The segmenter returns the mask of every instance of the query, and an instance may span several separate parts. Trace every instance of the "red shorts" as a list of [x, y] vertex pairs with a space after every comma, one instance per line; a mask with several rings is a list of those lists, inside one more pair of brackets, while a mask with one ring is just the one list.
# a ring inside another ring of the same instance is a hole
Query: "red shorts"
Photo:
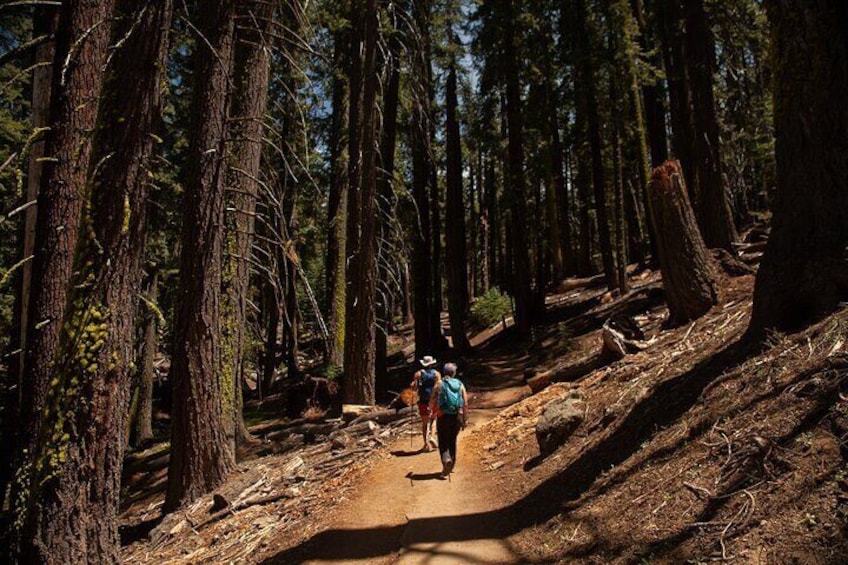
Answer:
[[430, 411], [429, 404], [419, 404], [418, 406], [419, 410], [419, 414], [423, 417], [429, 417], [430, 413]]

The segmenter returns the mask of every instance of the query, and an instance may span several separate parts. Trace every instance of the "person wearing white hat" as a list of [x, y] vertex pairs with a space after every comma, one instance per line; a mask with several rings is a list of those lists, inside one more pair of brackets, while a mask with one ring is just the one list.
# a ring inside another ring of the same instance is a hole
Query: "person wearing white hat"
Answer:
[[432, 356], [428, 355], [419, 361], [422, 368], [415, 373], [410, 387], [415, 388], [418, 393], [418, 407], [422, 420], [422, 431], [424, 443], [421, 451], [429, 451], [435, 446], [436, 442], [433, 436], [433, 432], [431, 428], [435, 426], [435, 419], [431, 418], [430, 409], [430, 400], [431, 394], [436, 385], [441, 381], [441, 375], [436, 369], [437, 361]]

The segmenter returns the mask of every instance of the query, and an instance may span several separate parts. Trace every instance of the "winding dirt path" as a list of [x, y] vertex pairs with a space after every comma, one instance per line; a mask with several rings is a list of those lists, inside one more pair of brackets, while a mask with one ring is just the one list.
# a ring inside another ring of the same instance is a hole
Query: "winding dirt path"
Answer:
[[455, 564], [515, 564], [523, 562], [506, 539], [499, 539], [508, 520], [508, 502], [501, 500], [479, 458], [466, 447], [470, 431], [495, 415], [497, 409], [472, 409], [470, 425], [459, 437], [457, 465], [449, 481], [439, 477], [440, 463], [437, 450], [427, 453], [418, 451], [420, 440], [418, 436], [398, 441], [392, 448], [392, 456], [378, 463], [369, 473], [353, 498], [341, 504], [328, 526], [298, 548], [278, 557], [272, 562], [305, 563], [310, 565], [367, 564], [432, 565]]

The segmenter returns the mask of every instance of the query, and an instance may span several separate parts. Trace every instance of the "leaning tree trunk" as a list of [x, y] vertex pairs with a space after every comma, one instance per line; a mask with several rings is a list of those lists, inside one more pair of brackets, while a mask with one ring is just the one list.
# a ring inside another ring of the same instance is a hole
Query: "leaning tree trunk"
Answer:
[[239, 96], [233, 96], [230, 119], [232, 124], [231, 128], [230, 162], [227, 179], [228, 188], [226, 222], [226, 252], [223, 276], [223, 299], [221, 311], [222, 378], [232, 381], [234, 389], [233, 412], [227, 426], [227, 434], [237, 443], [251, 442], [252, 438], [246, 428], [243, 416], [244, 351], [250, 281], [250, 263], [255, 225], [255, 209], [260, 186], [260, 164], [264, 131], [263, 123], [267, 106], [270, 69], [270, 46], [265, 42], [272, 31], [275, 7], [273, 3], [255, 0], [243, 5], [238, 14], [238, 24], [235, 38], [234, 81]]
[[[100, 127], [94, 135], [84, 208], [75, 253], [74, 271], [58, 348], [49, 372], [51, 379], [31, 466], [19, 475], [28, 482], [16, 504], [18, 515], [18, 560], [23, 563], [118, 563], [120, 545], [118, 521], [122, 461], [133, 355], [134, 318], [140, 282], [140, 260], [145, 237], [154, 137], [160, 119], [171, 7], [170, 1], [144, 2], [118, 0], [113, 39], [116, 48], [107, 67], [99, 113]], [[133, 89], [125, 89], [125, 79], [132, 72]]]
[[362, 172], [356, 186], [351, 185], [348, 206], [348, 229], [347, 236], [349, 248], [348, 286], [346, 300], [345, 376], [343, 388], [343, 402], [357, 404], [373, 404], [375, 400], [375, 301], [377, 272], [376, 265], [376, 176], [377, 172], [376, 123], [376, 101], [378, 77], [376, 67], [376, 53], [378, 30], [377, 0], [362, 0], [358, 6], [364, 16], [362, 73], [361, 120], [350, 119], [351, 128], [358, 122], [360, 126], [361, 157], [357, 158], [352, 152], [351, 161], [361, 161], [357, 168]]
[[758, 338], [768, 329], [792, 329], [831, 312], [848, 297], [848, 261], [845, 254], [848, 241], [848, 135], [848, 104], [848, 50], [843, 22], [848, 21], [848, 4], [838, 0], [811, 2], [799, 0], [771, 1], [765, 3], [773, 31], [777, 176], [777, 188], [770, 239], [756, 281], [750, 332]]
[[[98, 1], [64, 2], [60, 9], [54, 60], [58, 72], [53, 72], [50, 129], [46, 134], [41, 182], [37, 204], [37, 216], [28, 309], [26, 346], [20, 397], [20, 437], [16, 457], [22, 457], [16, 465], [19, 469], [33, 465], [32, 456], [37, 450], [45, 409], [50, 401], [52, 372], [50, 368], [58, 349], [69, 288], [74, 269], [74, 254], [84, 202], [83, 194], [91, 155], [91, 133], [94, 129], [103, 80], [103, 67], [107, 59], [110, 36], [110, 19], [113, 15], [114, 0]], [[13, 484], [13, 497], [28, 495]]]
[[699, 231], [684, 183], [679, 164], [673, 161], [669, 161], [654, 170], [649, 187], [649, 212], [657, 239], [657, 248], [662, 274], [663, 283], [670, 314], [670, 324], [677, 324], [700, 317], [718, 303], [718, 288], [712, 263]]
[[171, 450], [165, 508], [169, 512], [216, 488], [235, 467], [235, 453], [225, 434], [225, 422], [232, 413], [235, 400], [233, 382], [220, 377], [220, 347], [219, 306], [221, 293], [226, 161], [227, 112], [229, 97], [228, 84], [233, 47], [236, 1], [219, 0], [199, 11], [197, 26], [205, 41], [198, 42], [194, 60], [194, 78], [191, 111], [192, 116], [183, 207], [182, 254], [179, 273], [179, 304], [175, 322], [172, 364], [169, 376], [173, 387]]

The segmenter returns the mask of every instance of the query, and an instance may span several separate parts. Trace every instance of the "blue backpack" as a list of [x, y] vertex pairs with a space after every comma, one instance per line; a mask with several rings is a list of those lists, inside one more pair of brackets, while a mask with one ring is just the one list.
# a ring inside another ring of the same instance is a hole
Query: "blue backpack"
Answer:
[[427, 369], [422, 370], [418, 385], [419, 404], [428, 404], [430, 400], [430, 397], [436, 381], [436, 369]]
[[440, 389], [438, 407], [443, 414], [450, 415], [456, 415], [460, 412], [464, 405], [462, 393], [462, 382], [455, 378], [446, 378], [442, 380], [442, 385]]

